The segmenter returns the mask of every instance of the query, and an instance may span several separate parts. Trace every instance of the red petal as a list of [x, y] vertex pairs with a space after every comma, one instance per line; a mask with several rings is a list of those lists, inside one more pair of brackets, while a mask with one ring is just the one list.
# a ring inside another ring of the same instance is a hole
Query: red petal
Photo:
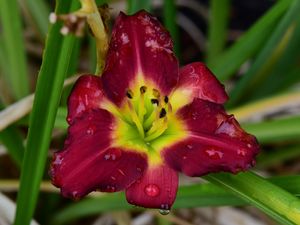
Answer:
[[170, 168], [166, 165], [163, 165], [152, 168], [148, 168], [143, 177], [139, 180], [132, 184], [126, 191], [126, 198], [129, 203], [147, 208], [158, 208], [167, 210], [171, 208], [175, 200], [178, 186], [178, 176], [177, 172]]
[[76, 82], [69, 97], [68, 102], [68, 115], [67, 120], [70, 125], [73, 122], [76, 117], [80, 116], [84, 112], [88, 111], [92, 109], [96, 109], [100, 107], [100, 104], [104, 98], [104, 94], [100, 77], [92, 75], [82, 75]]
[[121, 12], [116, 21], [112, 32], [112, 36], [108, 52], [105, 70], [102, 76], [105, 90], [109, 98], [114, 102], [119, 105], [125, 96], [127, 89], [132, 86], [138, 74], [143, 76], [145, 80], [149, 80], [153, 82], [164, 95], [168, 95], [169, 93], [177, 83], [178, 77], [178, 63], [176, 58], [173, 53], [173, 46], [171, 38], [168, 32], [162, 26], [157, 19], [149, 14], [145, 11], [141, 11], [132, 16], [127, 16]]
[[[259, 146], [255, 137], [245, 132], [240, 126], [233, 116], [227, 116], [221, 106], [216, 104], [198, 99], [196, 99], [189, 105], [181, 109], [178, 114], [181, 118], [185, 120], [190, 131], [190, 136], [185, 140], [164, 150], [163, 155], [167, 163], [173, 168], [190, 176], [201, 176], [211, 172], [227, 171], [235, 173], [240, 171], [249, 169], [255, 162], [254, 158], [258, 154]], [[196, 117], [190, 116], [193, 113], [198, 113]], [[200, 118], [205, 115], [206, 117]]]
[[214, 132], [224, 120], [226, 120], [228, 116], [225, 111], [223, 106], [221, 105], [200, 99], [194, 99], [193, 102], [181, 108], [177, 113], [177, 115], [180, 119], [185, 121], [190, 131], [199, 132], [210, 134]]
[[51, 166], [50, 174], [54, 185], [61, 188], [61, 191], [64, 196], [74, 198], [79, 198], [97, 189], [109, 192], [118, 191], [126, 188], [136, 180], [142, 176], [143, 172], [147, 166], [146, 157], [140, 154], [126, 150], [110, 147], [112, 141], [111, 134], [114, 127], [114, 120], [111, 114], [107, 111], [101, 109], [97, 109], [86, 113], [81, 117], [75, 119], [74, 123], [70, 125], [68, 132], [68, 137], [65, 142], [65, 146], [63, 150], [55, 153]]
[[226, 102], [228, 98], [223, 85], [219, 82], [213, 74], [206, 66], [206, 65], [200, 62], [196, 62], [185, 66], [180, 69], [180, 74], [178, 83], [174, 94], [173, 94], [175, 98], [180, 98], [180, 96], [184, 96], [184, 102], [180, 99], [178, 104], [183, 105], [190, 103], [194, 98], [198, 98], [216, 103], [222, 104]]

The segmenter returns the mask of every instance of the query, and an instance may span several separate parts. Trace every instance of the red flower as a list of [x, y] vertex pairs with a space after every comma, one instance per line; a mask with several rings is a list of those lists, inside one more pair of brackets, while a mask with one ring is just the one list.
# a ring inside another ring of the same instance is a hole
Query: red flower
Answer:
[[68, 101], [68, 136], [63, 150], [54, 154], [50, 172], [53, 184], [60, 188], [63, 195], [76, 199], [96, 190], [111, 192], [126, 190], [126, 196], [129, 203], [149, 208], [169, 209], [175, 200], [178, 184], [178, 171], [190, 176], [201, 176], [211, 172], [226, 171], [234, 173], [248, 169], [252, 166], [259, 147], [255, 137], [245, 132], [232, 115], [227, 115], [222, 105], [228, 98], [223, 87], [203, 63], [196, 62], [179, 69], [177, 60], [173, 53], [173, 45], [169, 34], [154, 17], [143, 10], [132, 16], [127, 16], [122, 13], [118, 17], [113, 30], [105, 67], [102, 77], [91, 75], [82, 75], [75, 85]]

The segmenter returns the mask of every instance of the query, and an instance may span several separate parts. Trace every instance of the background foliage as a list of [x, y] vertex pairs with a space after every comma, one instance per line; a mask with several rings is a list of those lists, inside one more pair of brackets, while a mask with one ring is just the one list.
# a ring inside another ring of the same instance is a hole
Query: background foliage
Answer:
[[[73, 82], [72, 76], [78, 73], [87, 72], [92, 73], [95, 69], [95, 44], [88, 31], [83, 38], [77, 38], [71, 35], [64, 36], [60, 34], [61, 24], [49, 25], [48, 20], [49, 12], [54, 11], [59, 14], [73, 11], [79, 7], [78, 0], [64, 1], [28, 0], [24, 1], [10, 0], [0, 0], [0, 108], [0, 192], [0, 224], [26, 225], [30, 223], [49, 224], [102, 224], [95, 222], [108, 216], [117, 224], [129, 224], [141, 216], [148, 215], [158, 224], [190, 224], [195, 216], [182, 217], [183, 208], [189, 208], [192, 213], [197, 207], [236, 206], [244, 206], [238, 210], [252, 216], [258, 224], [272, 224], [276, 221], [282, 224], [300, 224], [300, 178], [299, 174], [300, 146], [299, 138], [300, 132], [300, 16], [300, 0], [256, 1], [215, 0], [205, 1], [190, 0], [186, 1], [167, 0], [163, 1], [112, 0], [108, 1], [97, 1], [98, 4], [108, 3], [111, 9], [111, 25], [119, 10], [127, 11], [130, 15], [140, 9], [145, 9], [158, 16], [169, 30], [174, 40], [175, 51], [182, 65], [194, 61], [205, 61], [216, 75], [225, 84], [231, 98], [226, 108], [237, 117], [247, 131], [256, 135], [263, 148], [254, 171], [239, 174], [235, 176], [224, 173], [207, 175], [203, 180], [190, 181], [183, 177], [174, 209], [170, 215], [162, 217], [156, 212], [133, 207], [127, 204], [122, 193], [93, 195], [77, 203], [62, 198], [50, 184], [47, 172], [48, 163], [53, 151], [61, 148], [66, 132], [66, 101], [70, 88], [64, 81]], [[207, 224], [223, 224], [222, 221], [214, 221], [213, 217], [206, 220]], [[254, 213], [245, 205], [251, 205], [260, 210]], [[35, 93], [35, 101], [30, 93]], [[13, 213], [16, 206], [16, 217]]]

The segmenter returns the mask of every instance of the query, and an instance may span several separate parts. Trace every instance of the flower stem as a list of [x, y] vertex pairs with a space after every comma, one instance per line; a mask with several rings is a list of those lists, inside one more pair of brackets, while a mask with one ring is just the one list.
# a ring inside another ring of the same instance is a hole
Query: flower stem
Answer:
[[96, 42], [97, 54], [97, 63], [96, 70], [95, 74], [101, 74], [105, 64], [105, 59], [108, 48], [108, 36], [103, 22], [100, 14], [96, 5], [95, 0], [80, 0], [82, 7], [82, 8], [78, 11], [74, 13], [79, 16], [86, 17], [87, 22], [94, 36]]

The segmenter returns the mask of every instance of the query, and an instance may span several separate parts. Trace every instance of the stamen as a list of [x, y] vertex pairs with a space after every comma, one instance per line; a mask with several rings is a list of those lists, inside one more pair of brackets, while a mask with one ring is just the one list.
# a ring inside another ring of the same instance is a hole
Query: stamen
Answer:
[[157, 105], [156, 104], [155, 108], [150, 115], [144, 122], [144, 126], [145, 130], [148, 130], [149, 129], [153, 122], [156, 118], [158, 109]]
[[140, 89], [140, 99], [138, 109], [138, 116], [141, 123], [142, 125], [144, 120], [144, 114], [145, 116], [146, 112], [144, 101], [144, 96], [147, 89], [147, 87], [145, 86], [141, 86]]
[[143, 94], [147, 91], [147, 87], [145, 86], [141, 86], [140, 89], [140, 93]]
[[169, 100], [168, 96], [165, 96], [164, 98], [164, 102], [167, 103], [169, 102]]
[[167, 117], [163, 117], [165, 118], [162, 118], [153, 122], [151, 129], [146, 133], [146, 137], [143, 139], [146, 141], [150, 141], [160, 136], [168, 127]]
[[133, 97], [133, 92], [131, 90], [127, 90], [126, 95], [129, 99], [132, 99]]
[[153, 96], [156, 98], [160, 98], [160, 93], [157, 89], [153, 89]]
[[159, 105], [159, 100], [157, 99], [151, 99], [151, 103], [154, 104]]
[[167, 113], [165, 109], [166, 108], [162, 108], [159, 115], [159, 118], [161, 118], [165, 117]]
[[129, 110], [131, 117], [132, 120], [136, 126], [139, 132], [143, 139], [144, 135], [144, 129], [134, 108], [134, 107], [130, 101], [127, 101], [128, 103]]

